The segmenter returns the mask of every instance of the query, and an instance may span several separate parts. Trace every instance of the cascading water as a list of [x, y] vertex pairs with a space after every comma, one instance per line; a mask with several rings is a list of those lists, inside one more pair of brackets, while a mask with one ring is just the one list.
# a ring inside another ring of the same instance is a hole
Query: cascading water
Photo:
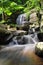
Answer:
[[21, 36], [17, 36], [13, 38], [11, 42], [10, 41], [9, 46], [14, 45], [21, 45], [30, 44], [34, 44], [38, 42], [39, 42], [37, 35], [37, 33], [33, 33], [35, 34], [30, 34]]
[[[20, 44], [18, 45], [22, 44], [20, 45], [25, 44], [33, 44], [39, 41], [36, 33], [35, 34], [35, 29], [33, 28], [28, 31], [28, 35], [23, 35], [20, 39], [19, 36], [17, 36], [13, 38], [11, 42], [9, 43], [9, 47], [11, 45], [15, 45], [15, 44], [17, 45]], [[17, 25], [25, 25], [23, 24], [28, 22], [26, 19], [26, 14], [20, 14], [17, 19], [16, 21]], [[17, 40], [17, 37], [19, 38]], [[29, 33], [30, 33], [30, 34], [29, 35]], [[31, 35], [31, 33], [32, 33], [32, 34]]]
[[[34, 33], [26, 35], [21, 36], [19, 37], [20, 36], [13, 37], [11, 41], [8, 46], [9, 47], [6, 47], [2, 49], [1, 48], [0, 55], [0, 65], [43, 65], [43, 59], [42, 59], [35, 54], [35, 48], [36, 42], [39, 42], [37, 35], [38, 34], [34, 32]], [[18, 21], [18, 24], [21, 24], [21, 18], [19, 23]], [[23, 44], [24, 44], [24, 45], [23, 46]]]
[[18, 26], [19, 25], [25, 25], [23, 24], [27, 22], [26, 18], [26, 14], [20, 14], [17, 18], [16, 22]]
[[3, 48], [0, 52], [0, 65], [43, 65], [43, 57], [42, 59], [35, 54], [35, 44], [28, 44], [26, 45], [14, 45], [9, 47]]
[[36, 33], [32, 34], [28, 35], [30, 34], [26, 35], [25, 34], [22, 38], [23, 44], [36, 44], [34, 43], [39, 42], [38, 38]]

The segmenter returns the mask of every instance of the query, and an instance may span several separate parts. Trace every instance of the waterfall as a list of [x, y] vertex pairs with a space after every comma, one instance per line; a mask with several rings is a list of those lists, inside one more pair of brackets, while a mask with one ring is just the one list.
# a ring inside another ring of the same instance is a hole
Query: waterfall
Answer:
[[17, 18], [16, 22], [18, 26], [19, 25], [25, 25], [23, 24], [27, 22], [26, 18], [26, 14], [20, 14]]

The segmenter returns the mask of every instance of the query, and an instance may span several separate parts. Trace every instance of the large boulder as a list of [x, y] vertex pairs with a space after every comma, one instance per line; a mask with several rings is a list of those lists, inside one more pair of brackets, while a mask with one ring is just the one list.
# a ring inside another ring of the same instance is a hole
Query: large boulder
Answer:
[[39, 32], [37, 35], [40, 42], [41, 41], [42, 43], [43, 39], [43, 32]]
[[38, 56], [43, 57], [43, 42], [38, 42], [35, 47], [35, 52]]
[[0, 28], [0, 45], [5, 45], [9, 43], [11, 38], [13, 37], [13, 33], [12, 35], [11, 31], [7, 30], [7, 27], [3, 25], [1, 25]]
[[34, 12], [30, 14], [30, 18], [29, 22], [32, 23], [34, 23], [38, 21], [38, 18], [36, 12]]

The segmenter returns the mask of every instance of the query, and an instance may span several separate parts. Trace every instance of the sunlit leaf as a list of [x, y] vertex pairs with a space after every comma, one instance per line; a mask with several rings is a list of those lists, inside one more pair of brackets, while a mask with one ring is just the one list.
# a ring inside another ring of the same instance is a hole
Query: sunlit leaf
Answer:
[[14, 2], [11, 2], [10, 6], [12, 7], [16, 5], [18, 5]]
[[2, 10], [3, 11], [1, 7], [0, 8], [0, 14], [2, 14]]
[[6, 9], [5, 12], [6, 14], [10, 16], [12, 13], [10, 10]]

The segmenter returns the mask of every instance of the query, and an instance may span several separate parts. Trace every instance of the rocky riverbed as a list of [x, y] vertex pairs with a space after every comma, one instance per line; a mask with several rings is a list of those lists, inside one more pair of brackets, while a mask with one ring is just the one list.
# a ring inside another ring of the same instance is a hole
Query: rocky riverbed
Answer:
[[[9, 26], [7, 27], [2, 25], [0, 28], [0, 65], [43, 65], [43, 58], [40, 56], [38, 55], [41, 55], [41, 52], [43, 57], [43, 51], [40, 50], [40, 47], [38, 50], [37, 46], [41, 41], [43, 45], [43, 32], [41, 34], [39, 31], [39, 27], [36, 23], [37, 20], [38, 22], [38, 19], [36, 13], [35, 12], [30, 15], [30, 19], [28, 22], [25, 17], [27, 16], [24, 14], [23, 14], [19, 16], [18, 16], [17, 20], [17, 24], [16, 28], [10, 28]], [[42, 32], [43, 30], [43, 24], [41, 30], [42, 28]], [[34, 26], [37, 25], [36, 27]], [[43, 20], [43, 17], [42, 18]]]

